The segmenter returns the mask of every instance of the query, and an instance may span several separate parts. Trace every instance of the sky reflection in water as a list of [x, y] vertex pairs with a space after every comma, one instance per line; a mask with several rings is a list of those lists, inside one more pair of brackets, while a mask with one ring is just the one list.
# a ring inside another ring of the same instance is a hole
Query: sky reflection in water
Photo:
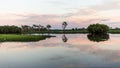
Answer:
[[110, 34], [110, 39], [106, 41], [100, 42], [93, 42], [89, 40], [88, 39], [86, 34], [77, 34], [71, 35], [67, 34], [65, 38], [67, 38], [67, 41], [65, 42], [61, 41], [64, 39], [62, 39], [63, 35], [55, 35], [58, 37], [55, 37], [37, 42], [23, 42], [25, 43], [17, 42], [10, 42], [0, 43], [0, 68], [92, 68], [95, 67], [93, 68], [105, 67], [103, 68], [109, 67], [113, 67], [115, 68], [120, 67], [120, 44], [119, 46], [120, 39], [120, 35], [113, 34], [115, 35]]

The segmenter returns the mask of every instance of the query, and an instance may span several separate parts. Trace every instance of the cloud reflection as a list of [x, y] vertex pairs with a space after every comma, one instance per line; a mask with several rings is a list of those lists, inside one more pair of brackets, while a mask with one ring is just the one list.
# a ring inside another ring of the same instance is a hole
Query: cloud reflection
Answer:
[[[58, 37], [48, 39], [41, 41], [37, 42], [25, 43], [8, 43], [10, 42], [5, 43], [1, 43], [0, 46], [1, 46], [0, 49], [4, 51], [4, 50], [8, 49], [6, 50], [24, 50], [39, 49], [39, 50], [43, 49], [41, 50], [46, 49], [53, 49], [54, 52], [54, 49], [57, 55], [50, 58], [50, 60], [55, 60], [53, 61], [58, 60], [67, 59], [69, 56], [69, 58], [71, 57], [72, 58], [73, 56], [78, 58], [79, 57], [83, 55], [81, 54], [88, 54], [89, 56], [95, 56], [102, 60], [104, 61], [102, 62], [106, 62], [111, 63], [118, 62], [119, 64], [120, 60], [120, 52], [119, 54], [120, 49], [119, 42], [120, 42], [119, 37], [119, 35], [110, 35], [111, 37], [111, 39], [107, 41], [98, 43], [89, 41], [87, 38], [87, 35], [82, 34], [78, 35], [67, 35], [67, 36], [69, 39], [67, 43], [63, 43], [61, 39], [61, 35], [56, 36]], [[60, 51], [64, 51], [65, 52], [60, 52]], [[59, 51], [56, 50], [61, 50]], [[88, 57], [90, 58], [92, 57]], [[65, 54], [62, 54], [63, 53]]]

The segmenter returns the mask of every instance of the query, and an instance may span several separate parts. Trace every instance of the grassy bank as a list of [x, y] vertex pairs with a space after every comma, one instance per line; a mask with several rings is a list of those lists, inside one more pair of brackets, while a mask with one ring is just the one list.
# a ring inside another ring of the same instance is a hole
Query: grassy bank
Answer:
[[[29, 34], [34, 33], [40, 33], [43, 34], [41, 33], [45, 34], [43, 33], [54, 34], [65, 34], [63, 33], [68, 34], [84, 34], [89, 32], [85, 29], [83, 30], [64, 30], [66, 31], [60, 30], [56, 30], [44, 31], [37, 31], [25, 32], [26, 33], [31, 33]], [[120, 29], [111, 29], [110, 28], [109, 33], [116, 34], [120, 34]]]
[[113, 29], [109, 30], [109, 33], [116, 34], [120, 34], [120, 29]]
[[0, 34], [0, 42], [27, 42], [36, 41], [43, 40], [50, 37], [52, 36], [42, 35], [44, 36], [38, 35], [26, 35], [22, 34], [24, 35], [11, 34]]
[[43, 34], [41, 33], [45, 34], [43, 33], [54, 34], [65, 34], [63, 33], [68, 34], [75, 34], [84, 33], [82, 34], [87, 33], [88, 33], [87, 30], [64, 30], [66, 31], [60, 30], [51, 30], [49, 31], [36, 31], [24, 32], [27, 33], [31, 33], [29, 34], [34, 33], [39, 33]]

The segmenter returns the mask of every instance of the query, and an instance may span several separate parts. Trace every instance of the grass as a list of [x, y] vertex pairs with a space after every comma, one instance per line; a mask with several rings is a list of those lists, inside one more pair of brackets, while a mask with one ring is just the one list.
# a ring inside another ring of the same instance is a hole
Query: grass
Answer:
[[29, 42], [36, 41], [43, 40], [47, 38], [51, 37], [53, 36], [42, 35], [44, 36], [38, 35], [29, 35], [21, 34], [23, 35], [17, 34], [0, 34], [0, 42]]
[[116, 34], [120, 34], [120, 29], [113, 29], [109, 30], [109, 33]]
[[[27, 33], [31, 33], [29, 34], [34, 33], [40, 33], [43, 34], [41, 33], [45, 34], [43, 33], [54, 34], [84, 34], [89, 32], [85, 29], [77, 30], [72, 30], [68, 29], [64, 31], [62, 30], [56, 30], [44, 31], [37, 31], [25, 32]], [[120, 34], [120, 29], [111, 29], [107, 32], [109, 33], [116, 34]]]
[[30, 32], [30, 34], [35, 33], [39, 33], [43, 34], [41, 33], [45, 34], [43, 33], [54, 34], [65, 34], [63, 33], [68, 34], [75, 34], [84, 33], [82, 34], [87, 33], [88, 33], [87, 30], [64, 30], [66, 31], [60, 30], [52, 30], [48, 31], [37, 31], [25, 32], [29, 34]]

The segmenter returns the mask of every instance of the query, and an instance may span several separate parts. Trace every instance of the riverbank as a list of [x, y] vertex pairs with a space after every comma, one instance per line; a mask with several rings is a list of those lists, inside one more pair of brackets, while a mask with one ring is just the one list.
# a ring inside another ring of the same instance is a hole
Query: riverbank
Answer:
[[[31, 34], [36, 33], [45, 34], [49, 33], [47, 34], [85, 34], [89, 32], [85, 29], [77, 30], [68, 30], [68, 29], [64, 31], [62, 30], [56, 30], [44, 31], [35, 31], [25, 32], [25, 34]], [[120, 29], [110, 29], [108, 32], [108, 33], [115, 34], [120, 34]]]
[[108, 31], [110, 32], [108, 33], [115, 34], [120, 34], [120, 29], [112, 29]]
[[23, 35], [19, 34], [0, 34], [0, 42], [30, 42], [35, 41], [44, 40], [44, 39], [52, 37], [53, 36], [43, 35], [31, 35], [21, 34]]
[[52, 30], [46, 31], [48, 30], [44, 31], [34, 31], [24, 32], [24, 34], [32, 34], [36, 33], [45, 34], [75, 34], [84, 33], [82, 34], [87, 33], [89, 32], [86, 30], [63, 30], [65, 31], [61, 30]]

